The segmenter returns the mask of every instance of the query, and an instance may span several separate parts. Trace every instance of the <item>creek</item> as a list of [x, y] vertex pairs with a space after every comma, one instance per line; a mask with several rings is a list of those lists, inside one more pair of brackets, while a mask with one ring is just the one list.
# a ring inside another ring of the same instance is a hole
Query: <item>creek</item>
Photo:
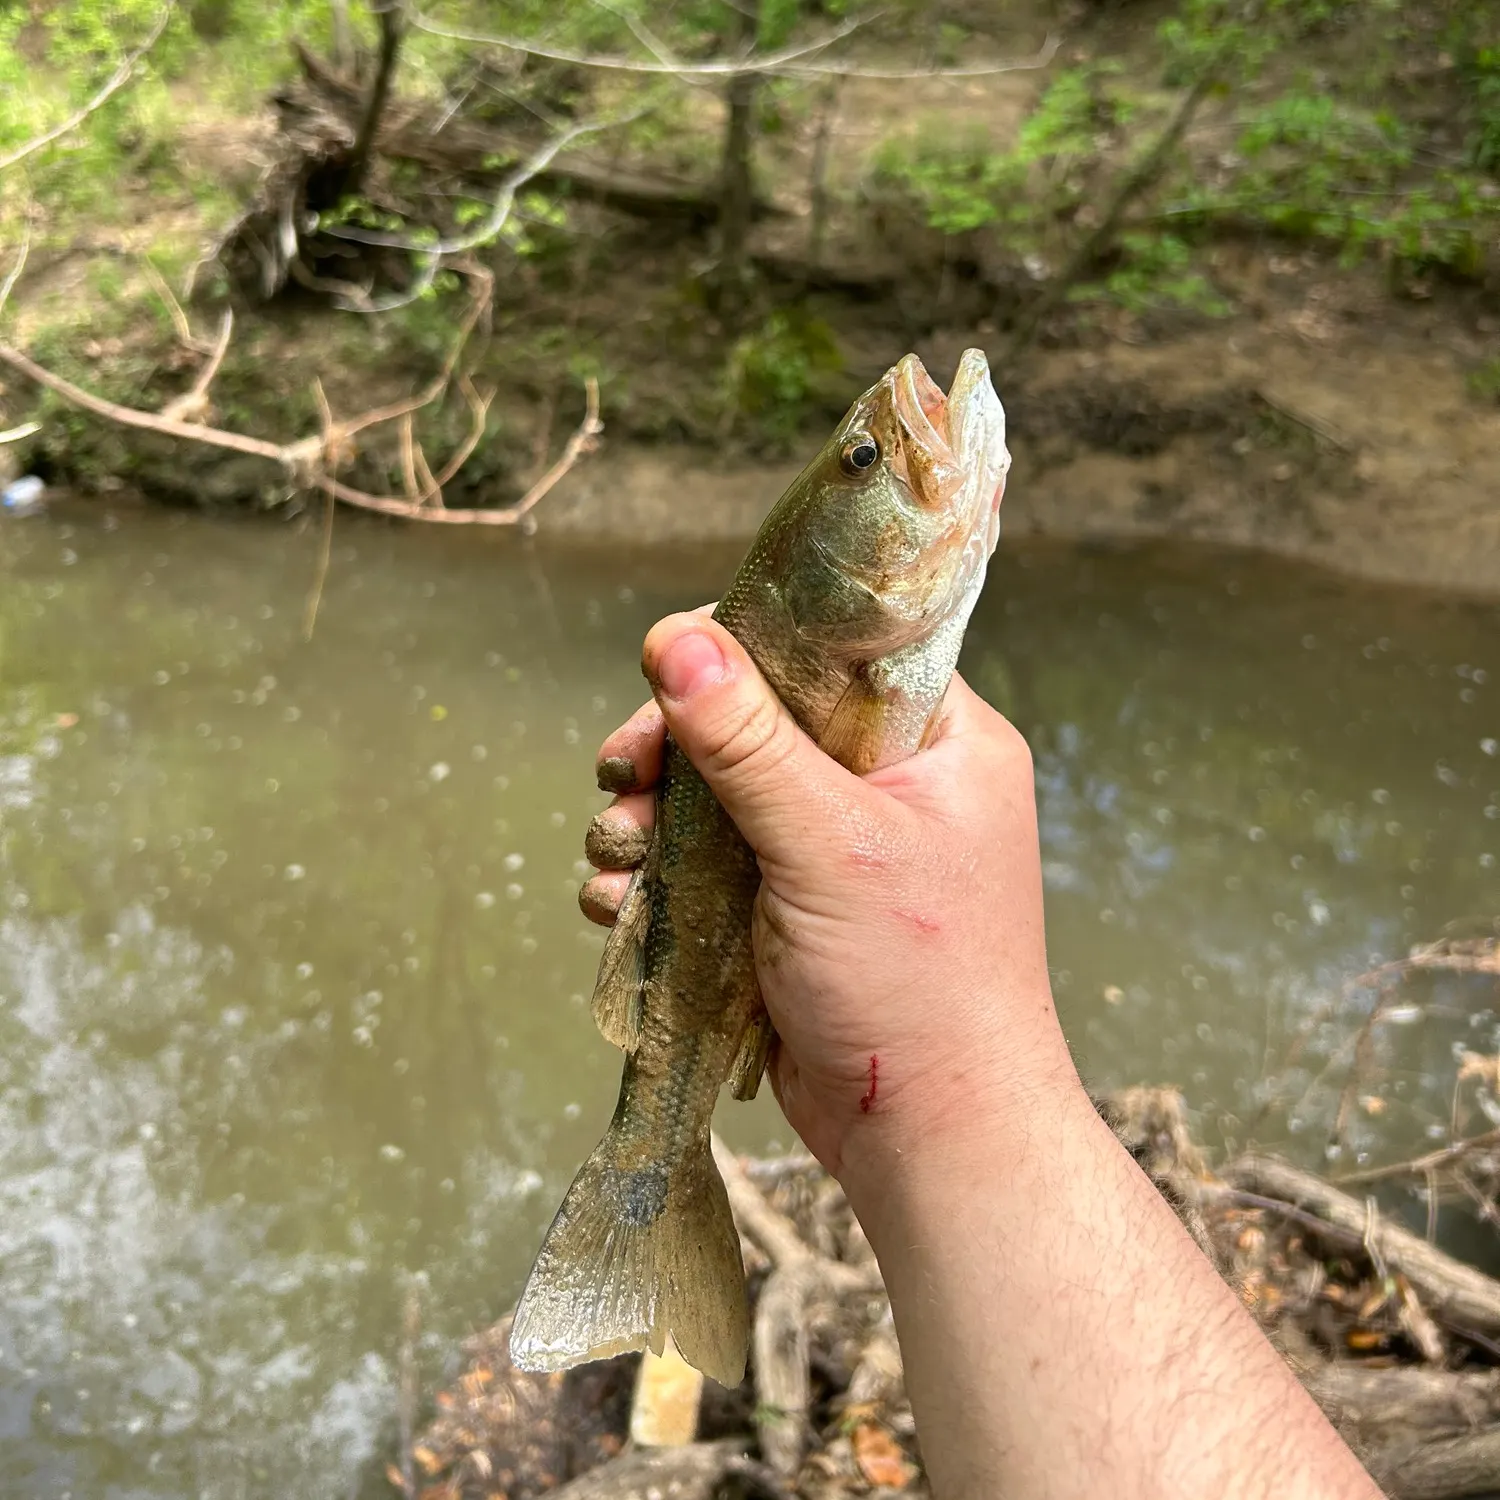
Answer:
[[[618, 1057], [595, 1035], [586, 1004], [602, 939], [575, 908], [597, 742], [644, 698], [638, 644], [654, 618], [717, 594], [740, 548], [607, 550], [483, 530], [381, 526], [340, 515], [315, 636], [302, 638], [318, 529], [66, 504], [46, 517], [0, 525], [0, 1494], [157, 1499], [387, 1495], [405, 1277], [425, 1277], [421, 1362], [428, 1389], [461, 1338], [508, 1307], [561, 1192], [613, 1107]], [[1161, 547], [1014, 546], [1003, 541], [962, 662], [973, 685], [1017, 719], [1037, 755], [1054, 988], [1090, 1084], [1177, 1083], [1214, 1141], [1257, 1139], [1321, 1166], [1350, 1036], [1374, 999], [1345, 980], [1460, 921], [1500, 914], [1500, 604], [1358, 585], [1255, 555]], [[1496, 1022], [1460, 984], [1426, 983], [1407, 1025], [1382, 1027], [1345, 1154], [1445, 1139], [1457, 1046], [1496, 1050]], [[793, 1144], [769, 1097], [721, 1109], [724, 1132], [746, 1150]]]

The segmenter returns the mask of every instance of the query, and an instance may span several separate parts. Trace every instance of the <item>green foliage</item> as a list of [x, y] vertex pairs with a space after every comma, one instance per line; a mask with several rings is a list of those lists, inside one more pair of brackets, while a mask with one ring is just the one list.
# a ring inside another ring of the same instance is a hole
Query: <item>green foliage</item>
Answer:
[[734, 344], [726, 365], [722, 400], [730, 420], [748, 419], [772, 445], [784, 444], [795, 436], [806, 415], [807, 402], [819, 377], [838, 372], [842, 363], [835, 336], [826, 323], [797, 309], [780, 309], [771, 313], [759, 327], [744, 335]]
[[875, 190], [891, 190], [915, 203], [928, 226], [946, 235], [961, 234], [994, 222], [999, 216], [1002, 189], [1019, 186], [1019, 178], [1009, 158], [993, 149], [985, 132], [975, 129], [956, 133], [941, 122], [923, 127], [914, 137], [889, 139], [879, 146], [871, 163]]
[[1486, 361], [1468, 374], [1466, 383], [1469, 394], [1477, 400], [1493, 404], [1500, 404], [1500, 356]]
[[1500, 47], [1482, 46], [1474, 49], [1463, 70], [1470, 94], [1474, 117], [1468, 143], [1468, 155], [1473, 166], [1481, 171], [1492, 174], [1500, 173]]
[[1001, 221], [1022, 232], [1056, 216], [1079, 199], [1083, 187], [1080, 170], [1096, 160], [1100, 140], [1123, 125], [1136, 113], [1133, 103], [1111, 84], [1119, 69], [1112, 64], [1067, 70], [1056, 78], [1022, 126], [1013, 149], [999, 152], [982, 126], [957, 127], [948, 117], [925, 120], [913, 135], [886, 139], [876, 150], [871, 161], [872, 189], [876, 196], [893, 196], [914, 206], [928, 226], [944, 234], [966, 233]]
[[1086, 301], [1103, 297], [1129, 311], [1138, 313], [1159, 309], [1176, 309], [1208, 316], [1223, 316], [1232, 309], [1202, 273], [1196, 269], [1193, 248], [1185, 239], [1170, 233], [1127, 231], [1120, 236], [1116, 263], [1100, 282], [1078, 286], [1069, 296], [1072, 301]]

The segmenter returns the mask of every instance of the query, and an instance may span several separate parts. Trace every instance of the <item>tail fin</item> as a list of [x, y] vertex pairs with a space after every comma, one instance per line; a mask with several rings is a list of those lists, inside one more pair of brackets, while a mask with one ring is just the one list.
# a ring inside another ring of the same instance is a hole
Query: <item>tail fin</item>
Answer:
[[521, 1298], [511, 1330], [510, 1354], [518, 1369], [546, 1372], [647, 1347], [660, 1356], [670, 1333], [685, 1361], [732, 1389], [743, 1379], [748, 1338], [748, 1320], [742, 1256], [724, 1185], [713, 1163], [707, 1136], [674, 1168], [622, 1156], [613, 1125], [573, 1182], [547, 1234]]

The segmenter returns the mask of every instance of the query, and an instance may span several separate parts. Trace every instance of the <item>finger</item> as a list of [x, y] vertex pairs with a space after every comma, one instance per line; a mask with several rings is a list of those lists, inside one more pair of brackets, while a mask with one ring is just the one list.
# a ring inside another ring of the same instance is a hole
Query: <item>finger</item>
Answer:
[[584, 844], [585, 857], [599, 870], [631, 870], [642, 862], [649, 847], [655, 820], [655, 796], [648, 792], [619, 797], [592, 820], [586, 832]]
[[644, 705], [625, 723], [608, 736], [601, 746], [597, 762], [597, 781], [601, 790], [618, 794], [643, 791], [653, 786], [660, 776], [666, 728], [659, 708], [654, 700]]
[[[660, 776], [665, 730], [658, 707], [652, 699], [603, 742], [597, 761], [597, 782], [602, 791], [618, 794], [646, 790], [655, 784]], [[688, 612], [695, 616], [710, 615], [716, 607], [716, 600]]]
[[629, 871], [607, 871], [592, 877], [584, 883], [579, 892], [579, 906], [585, 916], [597, 925], [610, 926], [614, 924], [631, 878]]
[[874, 794], [858, 778], [824, 754], [796, 724], [738, 641], [718, 624], [688, 614], [665, 618], [647, 635], [642, 665], [657, 694], [668, 728], [759, 856], [788, 868], [819, 860], [829, 836], [866, 806]]

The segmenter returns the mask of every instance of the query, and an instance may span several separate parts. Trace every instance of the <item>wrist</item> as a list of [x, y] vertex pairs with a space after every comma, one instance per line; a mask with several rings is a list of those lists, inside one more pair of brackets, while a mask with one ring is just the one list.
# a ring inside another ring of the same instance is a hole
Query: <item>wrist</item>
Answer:
[[[1045, 1010], [1050, 1026], [1043, 1025], [1026, 1044], [1015, 1030], [961, 1047], [938, 1063], [915, 1069], [895, 1051], [881, 1078], [875, 1106], [850, 1122], [841, 1145], [837, 1175], [861, 1221], [878, 1217], [905, 1199], [958, 1190], [979, 1171], [992, 1183], [1024, 1172], [1030, 1158], [1056, 1148], [1052, 1143], [1100, 1123], [1053, 1016], [1050, 993], [1030, 1003]], [[1011, 1018], [1022, 1012], [1013, 996], [990, 1013]]]

